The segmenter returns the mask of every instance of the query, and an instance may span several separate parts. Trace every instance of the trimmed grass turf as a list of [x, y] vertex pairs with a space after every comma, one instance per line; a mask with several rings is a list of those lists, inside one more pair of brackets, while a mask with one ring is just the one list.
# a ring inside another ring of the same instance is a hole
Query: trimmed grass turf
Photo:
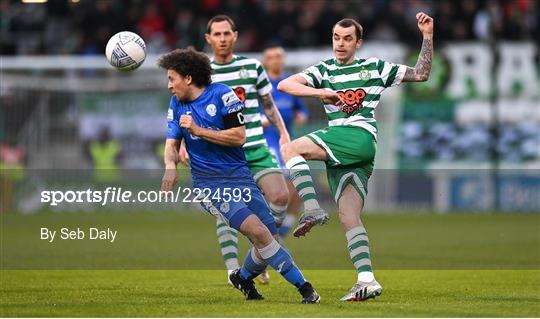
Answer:
[[132, 317], [160, 316], [169, 317], [536, 317], [540, 316], [540, 272], [536, 270], [383, 270], [376, 272], [385, 290], [380, 298], [359, 303], [345, 303], [337, 301], [351, 286], [355, 277], [353, 271], [337, 270], [310, 270], [305, 272], [322, 296], [322, 305], [298, 305], [299, 294], [275, 273], [271, 273], [271, 285], [260, 287], [267, 300], [244, 302], [242, 294], [225, 283], [224, 271], [218, 270], [138, 270], [35, 271], [16, 271], [0, 271], [2, 277], [0, 316], [40, 317], [44, 316], [87, 317], [123, 316]]
[[[0, 248], [1, 254], [0, 269], [223, 269], [223, 263], [217, 243], [214, 217], [198, 211], [190, 213], [156, 212], [45, 213], [27, 216], [22, 215], [0, 214]], [[540, 269], [540, 214], [415, 214], [373, 215], [362, 217], [369, 234], [374, 269]], [[332, 213], [330, 223], [323, 227], [315, 227], [307, 237], [299, 239], [288, 237], [285, 243], [302, 269], [352, 269], [346, 246], [346, 240], [336, 215]], [[40, 227], [47, 227], [59, 232], [63, 226], [72, 230], [94, 227], [116, 229], [119, 233], [114, 243], [102, 240], [58, 240], [59, 234], [53, 243], [40, 239]], [[246, 239], [241, 236], [240, 255], [242, 259], [248, 247]]]
[[[328, 226], [315, 228], [310, 236], [300, 239], [288, 238], [287, 244], [296, 260], [322, 296], [323, 305], [298, 305], [299, 294], [272, 271], [272, 285], [260, 288], [267, 299], [261, 303], [245, 302], [241, 294], [227, 285], [215, 235], [215, 221], [199, 211], [195, 214], [126, 212], [103, 212], [99, 213], [46, 213], [29, 216], [1, 214], [0, 249], [0, 316], [51, 316], [222, 317], [457, 317], [540, 317], [540, 214], [366, 215], [364, 221], [367, 226], [376, 274], [384, 288], [383, 295], [377, 299], [361, 303], [342, 303], [337, 300], [351, 288], [356, 276], [346, 250], [345, 240], [335, 214]], [[39, 239], [40, 227], [90, 227], [115, 227], [119, 233], [116, 242], [81, 240], [47, 242]], [[247, 248], [246, 240], [242, 240], [240, 251], [242, 258]]]

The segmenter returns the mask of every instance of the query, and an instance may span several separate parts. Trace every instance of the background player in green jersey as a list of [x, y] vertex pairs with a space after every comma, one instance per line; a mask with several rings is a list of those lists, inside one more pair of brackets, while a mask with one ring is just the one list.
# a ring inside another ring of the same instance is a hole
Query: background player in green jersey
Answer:
[[[246, 134], [246, 142], [243, 147], [250, 169], [257, 184], [261, 189], [279, 225], [285, 216], [289, 196], [286, 181], [276, 159], [269, 150], [264, 136], [259, 109], [259, 99], [262, 103], [262, 109], [268, 121], [278, 130], [280, 136], [279, 145], [290, 142], [290, 137], [279, 111], [274, 102], [271, 94], [272, 86], [262, 65], [258, 60], [241, 56], [234, 55], [233, 51], [238, 35], [234, 21], [230, 17], [223, 15], [218, 15], [208, 21], [205, 37], [212, 50], [213, 56], [211, 63], [214, 73], [212, 77], [213, 82], [217, 82], [225, 84], [232, 88], [245, 106], [243, 113], [245, 118]], [[236, 230], [217, 220], [217, 233], [222, 255], [229, 273], [235, 269], [239, 268], [237, 243], [238, 239]], [[265, 271], [258, 279], [263, 283], [267, 283], [268, 275]], [[186, 151], [182, 148], [180, 155], [182, 161], [186, 162]]]
[[282, 146], [281, 150], [283, 158], [291, 172], [293, 182], [304, 202], [305, 210], [294, 233], [298, 237], [306, 234], [314, 225], [327, 223], [328, 216], [320, 207], [306, 160], [318, 160], [326, 162], [329, 185], [339, 208], [339, 218], [347, 239], [351, 259], [358, 273], [357, 283], [353, 287], [341, 300], [346, 301], [357, 301], [375, 297], [381, 294], [382, 288], [373, 275], [369, 250], [367, 233], [360, 219], [360, 215], [367, 192], [367, 183], [373, 169], [376, 147], [377, 127], [374, 112], [379, 100], [381, 92], [386, 88], [405, 82], [427, 81], [430, 72], [433, 53], [433, 19], [421, 11], [416, 16], [418, 27], [423, 36], [423, 42], [417, 63], [414, 68], [386, 62], [376, 58], [360, 59], [355, 56], [355, 51], [361, 47], [363, 30], [360, 24], [352, 19], [344, 19], [335, 24], [333, 30], [333, 49], [335, 57], [324, 61], [284, 80], [279, 84], [278, 89], [291, 95], [317, 97], [323, 102], [329, 122], [328, 127], [309, 134]]

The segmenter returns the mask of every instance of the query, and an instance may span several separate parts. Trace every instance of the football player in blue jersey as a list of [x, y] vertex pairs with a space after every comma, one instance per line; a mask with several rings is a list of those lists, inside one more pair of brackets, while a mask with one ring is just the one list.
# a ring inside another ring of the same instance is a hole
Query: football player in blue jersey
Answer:
[[[272, 90], [272, 96], [277, 107], [280, 113], [287, 130], [292, 137], [294, 133], [294, 127], [305, 124], [309, 113], [302, 99], [276, 90]], [[272, 87], [276, 88], [279, 82], [288, 77], [282, 72], [285, 65], [285, 52], [283, 48], [278, 46], [272, 46], [265, 49], [263, 53], [262, 63], [267, 72]], [[289, 200], [286, 215], [278, 229], [279, 236], [282, 240], [287, 234], [296, 221], [296, 217], [301, 207], [301, 200], [294, 186], [290, 180], [287, 180], [287, 185], [289, 192]], [[285, 167], [281, 158], [279, 141], [280, 137], [279, 133], [276, 128], [270, 125], [262, 112], [262, 122], [264, 129], [264, 135], [268, 143], [269, 150], [276, 156], [281, 168]]]
[[221, 219], [246, 236], [253, 244], [241, 268], [231, 273], [230, 279], [234, 287], [240, 290], [248, 300], [264, 299], [255, 287], [253, 279], [269, 265], [296, 287], [302, 296], [302, 303], [319, 303], [320, 297], [303, 275], [286, 249], [281, 246], [276, 239], [277, 233], [274, 219], [267, 204], [254, 181], [241, 145], [245, 144], [246, 136], [242, 112], [243, 104], [228, 86], [218, 83], [211, 83], [212, 70], [208, 56], [191, 49], [177, 49], [159, 58], [158, 65], [167, 70], [169, 89], [172, 93], [168, 115], [168, 125], [164, 155], [165, 171], [161, 188], [165, 192], [171, 192], [177, 178], [178, 152], [181, 140], [184, 140], [190, 159], [190, 165], [194, 189], [202, 190], [200, 198], [204, 209], [216, 217]]

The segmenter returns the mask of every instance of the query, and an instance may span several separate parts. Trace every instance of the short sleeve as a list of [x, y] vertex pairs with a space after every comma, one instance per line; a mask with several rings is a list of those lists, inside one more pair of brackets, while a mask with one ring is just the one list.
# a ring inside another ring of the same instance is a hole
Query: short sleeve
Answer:
[[319, 64], [312, 66], [309, 67], [304, 70], [298, 74], [304, 78], [307, 82], [308, 86], [315, 88], [320, 88], [322, 83], [323, 77], [323, 71], [322, 73], [323, 68], [322, 63], [319, 63]]
[[223, 90], [220, 90], [220, 96], [222, 105], [221, 110], [222, 116], [236, 112], [243, 111], [244, 105], [234, 92], [228, 86], [223, 86]]
[[258, 95], [261, 96], [266, 95], [271, 93], [272, 89], [272, 85], [268, 77], [266, 72], [260, 63], [257, 63], [257, 78], [256, 87]]
[[400, 64], [396, 64], [380, 60], [379, 59], [377, 66], [381, 79], [385, 87], [390, 87], [399, 85], [402, 81], [403, 77], [404, 77], [407, 66]]
[[179, 118], [178, 114], [176, 110], [176, 102], [173, 95], [170, 101], [170, 103], [167, 115], [167, 129], [166, 138], [168, 139], [172, 139], [181, 140], [182, 136], [182, 135], [179, 123]]

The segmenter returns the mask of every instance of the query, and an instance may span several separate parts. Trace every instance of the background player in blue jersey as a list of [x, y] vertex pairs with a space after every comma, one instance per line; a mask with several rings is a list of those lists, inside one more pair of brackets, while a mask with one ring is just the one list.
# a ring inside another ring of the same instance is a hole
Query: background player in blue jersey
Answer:
[[[289, 134], [294, 138], [294, 127], [305, 124], [308, 116], [308, 111], [302, 99], [276, 90], [272, 90], [272, 96], [279, 111]], [[279, 82], [287, 77], [283, 72], [285, 64], [285, 52], [283, 48], [278, 46], [273, 46], [264, 50], [262, 62], [270, 80], [272, 87], [276, 88]], [[300, 208], [301, 200], [294, 186], [291, 181], [287, 179], [287, 184], [289, 192], [289, 198], [286, 216], [279, 227], [278, 231], [280, 238], [284, 238], [296, 221], [296, 217]], [[276, 128], [270, 125], [262, 112], [262, 122], [264, 129], [264, 135], [267, 141], [269, 149], [276, 156], [281, 168], [285, 166], [281, 158], [279, 141], [280, 137], [279, 133]]]
[[[288, 281], [296, 287], [302, 296], [302, 303], [319, 303], [320, 297], [304, 277], [287, 251], [276, 240], [277, 234], [274, 219], [267, 204], [255, 183], [248, 166], [242, 147], [246, 139], [246, 135], [242, 112], [243, 104], [228, 86], [217, 83], [211, 83], [212, 70], [209, 59], [203, 54], [190, 49], [177, 49], [161, 57], [158, 62], [159, 66], [167, 70], [168, 78], [168, 88], [173, 94], [168, 112], [168, 125], [164, 155], [165, 173], [162, 182], [162, 191], [171, 192], [177, 178], [178, 150], [183, 139], [189, 154], [193, 186], [199, 189], [208, 189], [211, 195], [201, 205], [211, 214], [221, 219], [246, 236], [253, 244], [241, 268], [230, 274], [231, 283], [244, 294], [247, 299], [264, 299], [254, 286], [253, 279], [269, 265], [277, 271]], [[241, 200], [235, 201], [223, 195], [226, 189], [241, 191]]]

